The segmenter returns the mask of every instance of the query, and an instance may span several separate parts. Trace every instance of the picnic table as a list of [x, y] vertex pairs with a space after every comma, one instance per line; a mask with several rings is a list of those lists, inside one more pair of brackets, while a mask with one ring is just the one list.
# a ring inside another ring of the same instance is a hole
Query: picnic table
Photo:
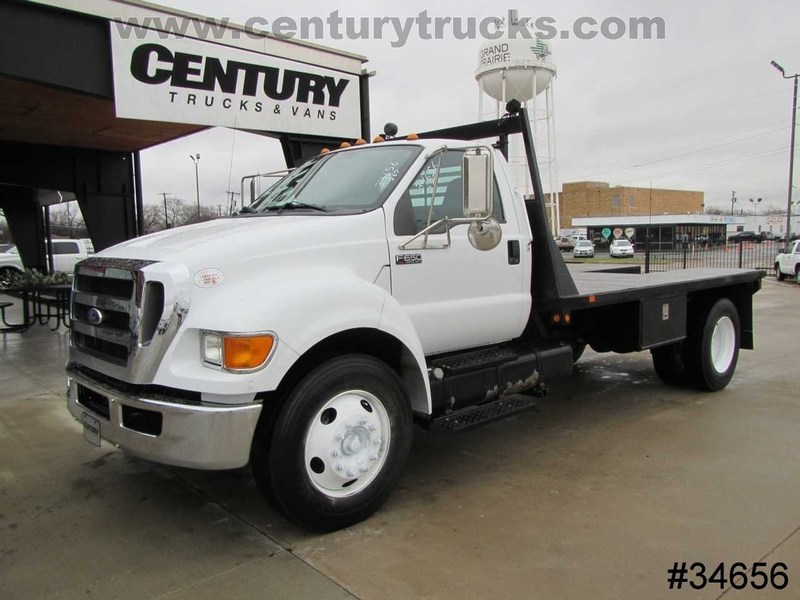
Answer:
[[0, 302], [0, 318], [4, 326], [0, 328], [0, 332], [21, 332], [26, 330], [37, 323], [43, 325], [48, 324], [55, 318], [55, 326], [51, 329], [55, 332], [62, 324], [69, 329], [70, 325], [69, 313], [71, 283], [27, 286], [20, 286], [0, 288], [0, 293], [21, 299], [23, 316], [21, 323], [9, 322], [5, 311], [12, 306], [14, 302]]

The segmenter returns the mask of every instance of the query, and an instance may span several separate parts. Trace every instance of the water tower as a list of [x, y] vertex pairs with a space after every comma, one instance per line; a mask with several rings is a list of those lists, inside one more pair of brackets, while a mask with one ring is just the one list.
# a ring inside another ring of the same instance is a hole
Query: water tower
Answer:
[[[518, 32], [514, 40], [507, 35], [495, 40], [486, 40], [480, 47], [479, 64], [475, 74], [479, 87], [479, 120], [499, 119], [505, 112], [506, 102], [512, 99], [519, 100], [527, 110], [530, 118], [544, 191], [550, 195], [548, 205], [552, 233], [557, 236], [560, 227], [559, 196], [559, 186], [557, 169], [553, 89], [556, 67], [551, 61], [550, 45], [547, 41], [535, 38], [527, 39]], [[515, 183], [522, 193], [531, 194], [533, 190], [528, 171], [522, 141], [514, 135], [509, 144], [509, 160]]]

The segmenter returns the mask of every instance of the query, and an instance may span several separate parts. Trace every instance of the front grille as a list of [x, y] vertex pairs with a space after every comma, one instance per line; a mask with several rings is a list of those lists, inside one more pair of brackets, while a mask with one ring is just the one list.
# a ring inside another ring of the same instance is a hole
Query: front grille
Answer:
[[[153, 296], [148, 314], [160, 314], [163, 309], [163, 293], [146, 294], [140, 269], [151, 263], [147, 261], [127, 261], [108, 259], [90, 258], [77, 265], [73, 287], [72, 302], [72, 343], [74, 347], [92, 356], [122, 367], [127, 367], [134, 350], [141, 339], [140, 312], [144, 300], [141, 296]], [[148, 335], [152, 338], [154, 328], [149, 323], [152, 318], [148, 320]]]

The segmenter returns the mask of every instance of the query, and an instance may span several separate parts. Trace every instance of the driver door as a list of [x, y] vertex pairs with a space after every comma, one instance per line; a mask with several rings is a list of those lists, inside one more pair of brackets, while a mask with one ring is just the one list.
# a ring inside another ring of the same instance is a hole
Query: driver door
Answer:
[[501, 195], [496, 178], [494, 184], [494, 218], [499, 222], [502, 232], [500, 244], [484, 252], [473, 247], [468, 238], [468, 224], [450, 226], [450, 247], [442, 248], [448, 240], [444, 225], [429, 234], [425, 248], [423, 236], [403, 248], [399, 247], [427, 226], [429, 216], [431, 224], [445, 217], [463, 218], [462, 199], [462, 150], [449, 150], [440, 155], [431, 157], [392, 208], [386, 211], [388, 248], [391, 257], [392, 294], [405, 309], [415, 327], [427, 355], [487, 345], [512, 339], [521, 333], [527, 321], [531, 295], [524, 285], [523, 269], [528, 267], [527, 242], [522, 239], [513, 206], [509, 201], [510, 190]]

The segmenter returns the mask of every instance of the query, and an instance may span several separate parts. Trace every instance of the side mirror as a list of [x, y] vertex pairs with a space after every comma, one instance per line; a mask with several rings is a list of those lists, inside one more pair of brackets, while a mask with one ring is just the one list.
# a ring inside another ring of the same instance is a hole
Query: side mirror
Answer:
[[487, 219], [493, 214], [493, 159], [490, 148], [485, 147], [468, 148], [464, 153], [462, 161], [463, 193], [463, 213], [466, 218]]

